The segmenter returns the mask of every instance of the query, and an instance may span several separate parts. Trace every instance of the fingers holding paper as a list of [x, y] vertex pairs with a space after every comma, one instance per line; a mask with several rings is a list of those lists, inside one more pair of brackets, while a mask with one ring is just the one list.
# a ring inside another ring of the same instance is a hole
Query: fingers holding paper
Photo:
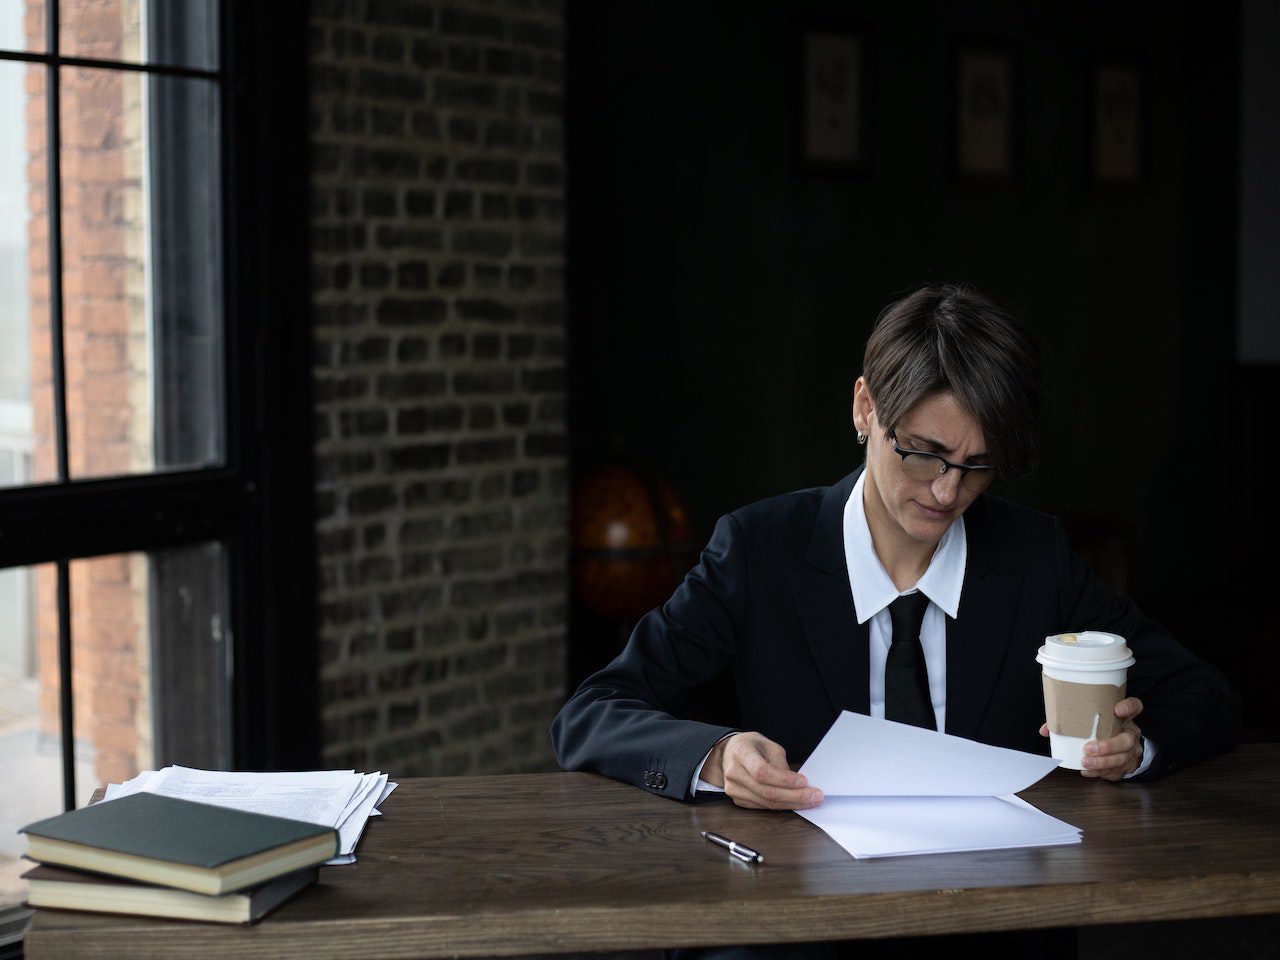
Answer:
[[822, 802], [822, 792], [809, 786], [805, 777], [789, 769], [785, 751], [780, 745], [755, 732], [732, 735], [719, 742], [707, 758], [701, 777], [711, 783], [723, 786], [729, 797], [739, 806], [758, 809], [787, 810], [808, 809]]

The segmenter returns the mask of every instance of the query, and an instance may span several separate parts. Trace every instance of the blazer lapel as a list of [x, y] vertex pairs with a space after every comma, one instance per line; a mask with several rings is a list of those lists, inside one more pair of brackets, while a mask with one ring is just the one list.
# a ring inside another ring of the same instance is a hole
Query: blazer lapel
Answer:
[[998, 546], [989, 539], [983, 503], [980, 498], [966, 513], [967, 566], [957, 620], [947, 620], [946, 662], [947, 668], [946, 733], [971, 739], [975, 738], [986, 712], [1012, 636], [1022, 581], [1021, 574], [1001, 567]]
[[807, 641], [832, 704], [837, 711], [848, 710], [869, 714], [869, 625], [856, 623], [849, 584], [846, 575], [813, 570], [788, 570], [788, 579]]
[[844, 552], [843, 523], [844, 506], [860, 473], [860, 468], [827, 490], [820, 508], [803, 566], [787, 570], [787, 577], [807, 641], [833, 706], [837, 710], [850, 710], [865, 714], [869, 712], [869, 630], [867, 624], [859, 625], [856, 620]]

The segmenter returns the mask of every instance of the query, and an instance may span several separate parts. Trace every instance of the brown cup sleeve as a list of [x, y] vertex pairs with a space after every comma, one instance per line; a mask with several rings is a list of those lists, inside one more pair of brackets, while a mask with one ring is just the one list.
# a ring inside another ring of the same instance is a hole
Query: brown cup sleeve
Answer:
[[1116, 703], [1125, 697], [1126, 683], [1118, 686], [1107, 684], [1082, 684], [1050, 678], [1047, 674], [1042, 674], [1047, 722], [1051, 733], [1078, 738], [1088, 738], [1092, 735], [1094, 715], [1098, 715], [1097, 739], [1108, 739], [1119, 733], [1123, 725], [1123, 720], [1115, 716], [1114, 708]]

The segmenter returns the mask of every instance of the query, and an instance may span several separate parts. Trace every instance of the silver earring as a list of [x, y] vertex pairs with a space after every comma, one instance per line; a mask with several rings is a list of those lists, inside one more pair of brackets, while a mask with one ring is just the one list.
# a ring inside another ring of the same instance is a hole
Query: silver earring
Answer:
[[856, 437], [858, 445], [864, 445], [867, 439], [867, 435], [859, 431]]

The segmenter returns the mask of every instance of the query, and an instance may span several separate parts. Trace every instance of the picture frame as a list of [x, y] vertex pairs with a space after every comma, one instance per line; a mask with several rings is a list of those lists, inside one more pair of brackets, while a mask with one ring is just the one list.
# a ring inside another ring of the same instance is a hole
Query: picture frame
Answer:
[[797, 20], [794, 32], [794, 77], [796, 122], [794, 136], [796, 163], [801, 172], [821, 175], [864, 176], [870, 172], [872, 163], [871, 120], [871, 74], [872, 51], [870, 31], [863, 25], [846, 20], [808, 16]]
[[1090, 162], [1092, 181], [1099, 192], [1128, 192], [1139, 188], [1143, 178], [1144, 149], [1142, 97], [1143, 71], [1135, 59], [1108, 59], [1094, 62], [1090, 78]]
[[1022, 131], [1021, 60], [1012, 46], [995, 41], [958, 40], [953, 48], [952, 68], [953, 102], [952, 112], [953, 156], [953, 177], [959, 184], [986, 185], [1012, 183], [1021, 173]]

